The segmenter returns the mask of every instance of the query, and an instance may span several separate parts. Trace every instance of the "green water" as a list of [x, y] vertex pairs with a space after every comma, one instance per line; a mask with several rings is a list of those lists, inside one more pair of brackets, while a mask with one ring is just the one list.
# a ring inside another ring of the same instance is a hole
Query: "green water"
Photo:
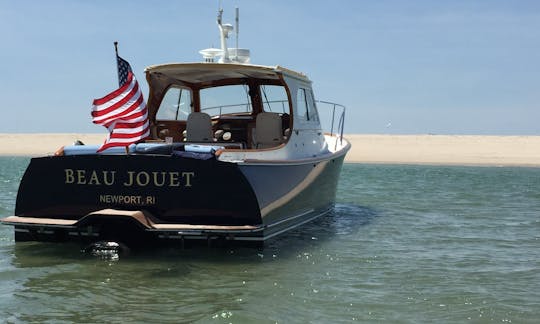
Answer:
[[[36, 243], [14, 243], [12, 227], [0, 226], [0, 322], [170, 322], [225, 323], [330, 323], [367, 322], [412, 323], [454, 322], [488, 323], [492, 322], [537, 323], [540, 318], [540, 168], [507, 168], [363, 165], [348, 164], [344, 166], [338, 194], [338, 203], [333, 213], [269, 242], [264, 249], [237, 248], [136, 251], [117, 260], [105, 259], [81, 253], [80, 246]], [[0, 216], [12, 215], [18, 184], [28, 158], [0, 158]]]

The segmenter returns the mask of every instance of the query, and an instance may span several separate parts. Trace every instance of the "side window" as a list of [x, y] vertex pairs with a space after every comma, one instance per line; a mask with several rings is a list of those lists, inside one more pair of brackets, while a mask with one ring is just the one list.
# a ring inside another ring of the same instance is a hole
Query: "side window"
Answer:
[[271, 112], [285, 113], [289, 113], [289, 103], [286, 91], [283, 86], [269, 85], [261, 85], [260, 89], [261, 91], [261, 97], [264, 111]]
[[297, 114], [300, 119], [305, 121], [318, 122], [319, 119], [316, 108], [312, 91], [303, 88], [299, 88], [297, 95]]
[[317, 111], [315, 104], [314, 96], [312, 91], [306, 91], [307, 97], [308, 113], [309, 117], [308, 119], [312, 121], [319, 121], [319, 119]]
[[309, 120], [308, 107], [306, 92], [306, 90], [302, 88], [299, 88], [297, 94], [297, 116], [298, 116], [300, 120]]
[[163, 99], [157, 112], [156, 119], [159, 120], [187, 120], [188, 115], [191, 113], [192, 109], [191, 91], [187, 88], [175, 87], [170, 87], [167, 91]]

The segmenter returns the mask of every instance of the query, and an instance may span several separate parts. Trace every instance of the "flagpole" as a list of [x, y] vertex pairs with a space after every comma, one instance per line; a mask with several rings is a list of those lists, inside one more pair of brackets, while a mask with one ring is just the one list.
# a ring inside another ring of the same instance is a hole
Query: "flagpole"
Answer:
[[[120, 67], [119, 68], [118, 51], [118, 41], [114, 41], [115, 52], [116, 56], [117, 70], [118, 72]], [[118, 73], [118, 79], [119, 87], [122, 86], [120, 78], [120, 76]]]
[[[117, 70], [118, 72], [120, 67], [119, 68], [118, 51], [118, 41], [114, 41], [115, 52], [116, 56]], [[125, 152], [127, 156], [129, 153], [129, 146], [125, 146]], [[118, 73], [118, 78], [119, 86], [123, 86], [121, 84], [120, 76]], [[111, 132], [112, 134], [112, 131]]]

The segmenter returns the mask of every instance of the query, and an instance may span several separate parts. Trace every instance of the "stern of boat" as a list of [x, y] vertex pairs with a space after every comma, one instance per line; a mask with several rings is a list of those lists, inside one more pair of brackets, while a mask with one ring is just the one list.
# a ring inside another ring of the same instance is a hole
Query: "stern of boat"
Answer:
[[196, 238], [201, 239], [222, 238], [233, 240], [239, 237], [256, 238], [262, 233], [262, 222], [256, 197], [249, 183], [236, 164], [218, 161], [214, 158], [204, 159], [195, 159], [169, 155], [76, 155], [33, 158], [21, 181], [16, 203], [15, 215], [3, 219], [2, 223], [15, 226], [15, 240], [62, 241], [79, 240], [87, 242], [110, 240], [137, 242], [148, 242], [155, 239], [177, 239]]

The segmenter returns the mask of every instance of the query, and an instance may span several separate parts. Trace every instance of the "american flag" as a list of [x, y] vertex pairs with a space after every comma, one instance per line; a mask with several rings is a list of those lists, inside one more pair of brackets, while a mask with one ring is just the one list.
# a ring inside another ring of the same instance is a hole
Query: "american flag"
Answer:
[[[147, 110], [144, 100], [137, 81], [134, 76], [128, 63], [124, 60], [120, 58], [125, 64], [126, 78], [124, 82], [120, 81], [120, 88], [101, 98], [94, 100], [92, 110], [93, 123], [104, 126], [109, 129], [109, 134], [104, 144], [97, 151], [98, 153], [111, 147], [126, 147], [133, 143], [148, 137], [150, 133]], [[122, 72], [119, 63], [118, 68], [119, 78]]]

